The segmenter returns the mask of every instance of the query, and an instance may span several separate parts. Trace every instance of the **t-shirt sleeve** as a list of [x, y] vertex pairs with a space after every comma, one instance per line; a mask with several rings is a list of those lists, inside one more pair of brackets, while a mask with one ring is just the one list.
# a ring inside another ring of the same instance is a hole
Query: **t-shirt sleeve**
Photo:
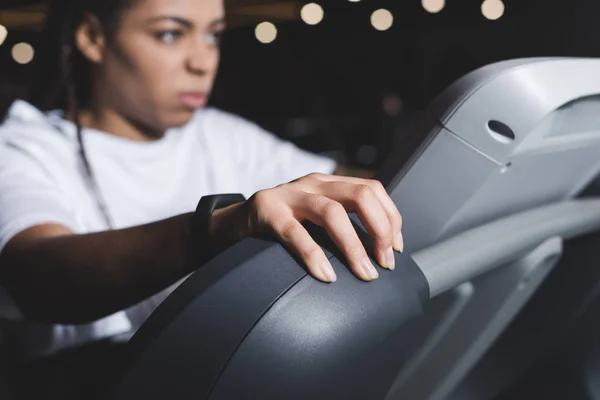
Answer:
[[68, 205], [58, 186], [35, 159], [24, 150], [0, 143], [0, 252], [15, 235], [27, 229], [36, 225], [51, 223], [62, 225], [71, 229], [74, 225], [73, 217]]
[[336, 161], [328, 157], [307, 151], [290, 142], [281, 139], [253, 123], [238, 118], [234, 128], [235, 136], [234, 140], [239, 164], [239, 170], [247, 181], [253, 183], [251, 192], [274, 187], [280, 184], [286, 183], [314, 172], [329, 174], [333, 173], [337, 165]]

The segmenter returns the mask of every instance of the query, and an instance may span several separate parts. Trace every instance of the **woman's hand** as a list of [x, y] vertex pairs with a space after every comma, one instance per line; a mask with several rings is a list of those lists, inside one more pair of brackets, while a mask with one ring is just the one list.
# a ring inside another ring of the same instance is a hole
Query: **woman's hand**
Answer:
[[292, 182], [258, 192], [242, 205], [233, 206], [214, 216], [215, 220], [214, 230], [218, 237], [237, 225], [237, 237], [251, 236], [255, 234], [268, 233], [273, 235], [305, 262], [312, 276], [326, 282], [332, 282], [336, 280], [335, 272], [321, 248], [312, 238], [301, 223], [307, 220], [324, 228], [336, 245], [346, 257], [351, 269], [356, 275], [364, 280], [376, 279], [378, 275], [376, 268], [372, 265], [348, 215], [349, 211], [356, 213], [373, 239], [375, 256], [379, 264], [390, 269], [394, 269], [394, 250], [403, 251], [402, 226], [401, 215], [380, 182], [374, 180], [318, 174], [311, 174]]

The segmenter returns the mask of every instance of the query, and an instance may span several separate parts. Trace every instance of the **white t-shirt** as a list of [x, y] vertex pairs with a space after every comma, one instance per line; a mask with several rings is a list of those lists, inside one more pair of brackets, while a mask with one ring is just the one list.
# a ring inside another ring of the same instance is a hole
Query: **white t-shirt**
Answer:
[[[152, 222], [194, 210], [199, 199], [204, 195], [229, 192], [242, 193], [247, 197], [259, 190], [276, 186], [313, 172], [333, 173], [335, 162], [328, 158], [309, 153], [268, 133], [258, 126], [243, 119], [209, 107], [198, 112], [188, 124], [180, 128], [169, 130], [161, 140], [144, 143], [136, 142], [92, 129], [84, 129], [83, 136], [88, 158], [115, 229], [123, 228]], [[85, 180], [79, 155], [74, 124], [62, 118], [60, 112], [44, 113], [20, 99], [13, 104], [4, 123], [0, 128], [0, 250], [18, 233], [37, 224], [54, 223], [64, 225], [79, 234], [107, 230], [107, 225]], [[46, 354], [93, 340], [127, 334], [137, 329], [123, 311], [88, 325], [46, 325], [27, 323], [20, 335], [27, 350], [27, 356]], [[6, 304], [0, 304], [4, 317], [20, 315]]]

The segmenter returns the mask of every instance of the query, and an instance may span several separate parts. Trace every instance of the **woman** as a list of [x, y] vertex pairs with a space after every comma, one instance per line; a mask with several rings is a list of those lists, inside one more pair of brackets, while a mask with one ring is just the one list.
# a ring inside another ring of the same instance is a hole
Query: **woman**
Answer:
[[[29, 325], [20, 337], [25, 337], [29, 356], [45, 355], [85, 343], [132, 333], [146, 316], [122, 311], [168, 288], [198, 267], [189, 257], [191, 248], [200, 248], [207, 257], [247, 236], [269, 232], [300, 257], [314, 277], [328, 283], [335, 281], [335, 273], [324, 254], [300, 223], [308, 220], [324, 227], [346, 257], [351, 270], [364, 281], [378, 277], [345, 211], [356, 211], [373, 238], [377, 263], [393, 270], [393, 249], [402, 251], [401, 216], [379, 182], [332, 175], [335, 165], [331, 160], [301, 151], [240, 118], [205, 107], [219, 63], [219, 37], [225, 28], [223, 0], [55, 0], [47, 25], [45, 50], [38, 84], [34, 86], [29, 102], [15, 101], [0, 131], [0, 281], [27, 319], [55, 325]], [[249, 199], [216, 211], [210, 224], [212, 249], [190, 240], [190, 226], [194, 209], [202, 195], [240, 191]], [[40, 331], [46, 329], [47, 338], [40, 339]]]

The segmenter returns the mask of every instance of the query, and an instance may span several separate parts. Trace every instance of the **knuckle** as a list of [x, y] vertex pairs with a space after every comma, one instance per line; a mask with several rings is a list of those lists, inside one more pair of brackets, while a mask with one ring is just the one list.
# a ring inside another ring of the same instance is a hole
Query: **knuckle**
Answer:
[[385, 224], [380, 224], [376, 226], [376, 227], [372, 232], [374, 242], [375, 246], [380, 247], [384, 246], [387, 247], [391, 246], [393, 237], [392, 229], [392, 225], [389, 223], [383, 223]]
[[319, 257], [319, 252], [322, 252], [321, 248], [317, 245], [313, 245], [303, 251], [303, 257], [306, 259], [313, 260]]
[[391, 231], [392, 230], [389, 230], [375, 239], [375, 246], [379, 248], [380, 249], [384, 250], [392, 246], [393, 244], [393, 237]]
[[288, 242], [293, 240], [300, 232], [300, 225], [294, 220], [284, 222], [278, 230], [279, 234], [284, 241]]
[[274, 219], [279, 215], [281, 215], [281, 205], [272, 189], [256, 192], [251, 198], [251, 213], [256, 224], [259, 226], [271, 225], [275, 223]]
[[356, 186], [354, 190], [354, 194], [356, 201], [360, 203], [364, 202], [369, 201], [373, 198], [373, 192], [370, 186], [361, 184]]
[[323, 208], [329, 200], [327, 197], [321, 195], [313, 194], [312, 194], [307, 196], [307, 204], [310, 208], [319, 210]]
[[385, 187], [383, 185], [379, 180], [371, 179], [368, 181], [369, 186], [375, 190], [381, 190], [385, 191]]
[[299, 187], [303, 190], [307, 188], [309, 188], [315, 185], [316, 180], [312, 175], [314, 174], [308, 174], [310, 175], [303, 176], [291, 182], [293, 183], [295, 187]]
[[345, 216], [345, 210], [341, 204], [335, 201], [331, 200], [326, 200], [322, 206], [322, 214], [326, 221], [332, 221], [338, 218], [344, 214]]
[[317, 179], [322, 178], [323, 174], [316, 172], [314, 172], [307, 175], [305, 176], [308, 178], [313, 179]]
[[295, 188], [300, 192], [314, 194], [318, 192], [318, 188], [322, 182], [309, 177], [303, 177], [295, 182]]
[[359, 260], [364, 259], [362, 258], [366, 257], [366, 252], [362, 244], [358, 243], [359, 244], [351, 243], [347, 248], [345, 252], [350, 259]]
[[307, 178], [308, 179], [310, 178], [307, 176], [302, 176], [295, 179], [290, 182], [292, 184], [296, 184], [306, 182]]
[[261, 190], [252, 196], [255, 209], [259, 210], [268, 207], [271, 202], [272, 196], [272, 195], [269, 190]]
[[298, 183], [306, 185], [314, 185], [317, 180], [318, 182], [318, 174], [316, 173], [311, 173], [309, 174], [304, 176], [297, 179], [295, 182]]

